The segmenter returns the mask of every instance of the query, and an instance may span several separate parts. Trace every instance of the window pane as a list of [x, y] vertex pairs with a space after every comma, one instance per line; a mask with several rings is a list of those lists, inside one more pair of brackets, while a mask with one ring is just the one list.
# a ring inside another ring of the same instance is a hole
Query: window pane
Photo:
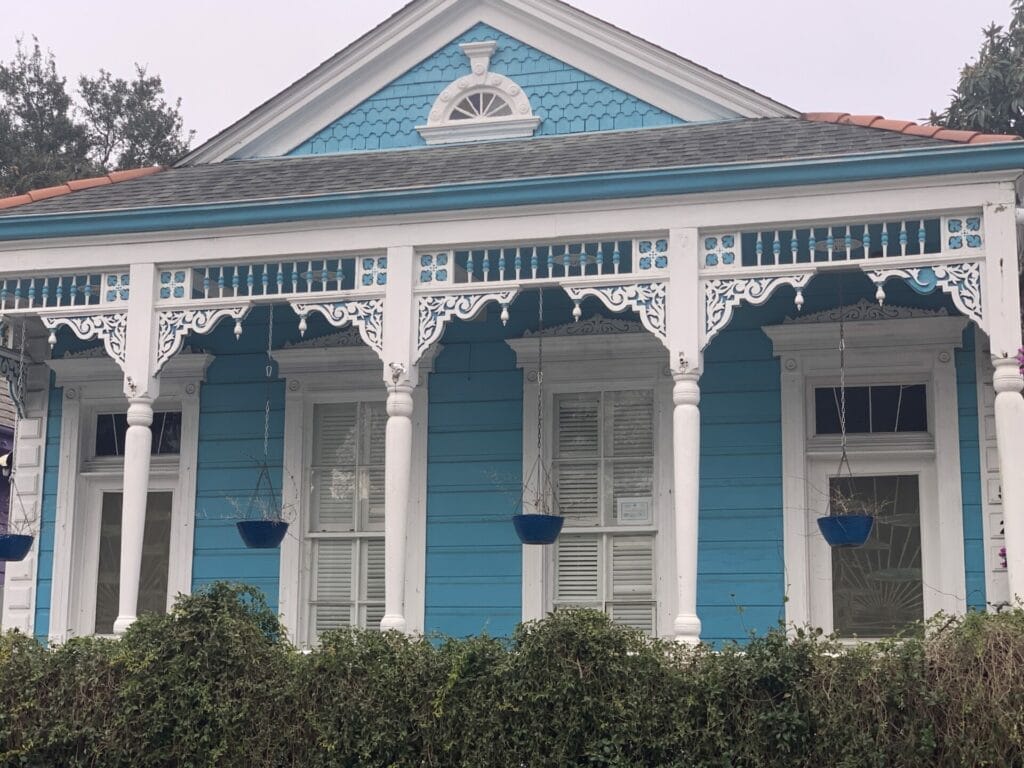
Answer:
[[555, 603], [559, 605], [586, 606], [600, 608], [599, 549], [601, 538], [594, 536], [567, 536], [563, 534], [557, 541], [555, 571]]
[[[167, 605], [169, 553], [172, 501], [172, 492], [153, 492], [148, 495], [139, 594], [137, 608], [139, 613], [165, 613]], [[101, 505], [101, 522], [94, 633], [111, 635], [119, 607], [122, 493], [103, 493]]]
[[610, 450], [605, 454], [618, 457], [648, 457], [653, 455], [654, 431], [654, 408], [652, 391], [631, 391], [611, 392], [606, 395], [606, 423], [609, 434], [607, 440]]
[[[128, 426], [126, 413], [107, 413], [97, 415], [96, 425], [95, 456], [123, 456], [125, 439]], [[181, 433], [181, 412], [156, 412], [151, 426], [152, 436], [151, 454], [156, 455], [176, 455], [180, 453]]]
[[916, 475], [830, 479], [830, 493], [840, 492], [854, 500], [853, 507], [860, 506], [879, 510], [871, 536], [862, 548], [832, 550], [834, 629], [841, 636], [877, 637], [891, 635], [924, 617], [923, 604], [919, 483]]
[[600, 495], [599, 464], [597, 460], [582, 462], [561, 461], [553, 466], [553, 481], [559, 510], [563, 515], [574, 519], [574, 524], [587, 524], [596, 525], [599, 521], [599, 505]]
[[598, 456], [600, 448], [599, 431], [600, 395], [596, 393], [576, 395], [561, 395], [556, 398], [556, 419], [555, 454], [557, 458], [584, 456]]
[[920, 432], [927, 431], [926, 389], [924, 385], [898, 386], [879, 386], [871, 388], [872, 432]]
[[653, 524], [653, 460], [645, 461], [605, 461], [605, 479], [607, 506], [607, 515], [606, 524]]

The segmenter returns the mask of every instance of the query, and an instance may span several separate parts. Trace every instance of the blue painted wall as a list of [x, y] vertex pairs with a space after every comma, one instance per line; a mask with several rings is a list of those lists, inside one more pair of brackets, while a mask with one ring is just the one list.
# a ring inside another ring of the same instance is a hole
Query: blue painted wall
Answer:
[[977, 370], [975, 350], [975, 330], [972, 325], [965, 329], [963, 348], [955, 353], [957, 381], [960, 452], [967, 604], [971, 609], [984, 610], [986, 606], [982, 494], [980, 462], [979, 423], [977, 392]]
[[468, 59], [459, 48], [460, 43], [495, 40], [498, 45], [489, 65], [492, 71], [508, 76], [517, 82], [529, 98], [533, 111], [541, 120], [535, 135], [541, 136], [675, 124], [683, 121], [667, 113], [484, 24], [477, 24], [353, 109], [296, 147], [288, 154], [301, 155], [426, 146], [415, 127], [426, 123], [430, 108], [441, 91], [454, 80], [470, 73]]
[[34, 634], [41, 639], [45, 639], [49, 632], [57, 492], [63, 393], [63, 388], [54, 387], [54, 376], [52, 373], [48, 401], [48, 413], [46, 421], [46, 434], [38, 552], [36, 603], [34, 625]]
[[[259, 308], [248, 315], [241, 340], [235, 340], [231, 321], [224, 321], [210, 337], [192, 336], [193, 348], [216, 355], [201, 389], [193, 573], [193, 589], [220, 579], [243, 581], [261, 588], [272, 608], [277, 606], [279, 581], [279, 549], [245, 549], [235, 526], [238, 513], [230, 500], [245, 507], [254, 491], [259, 473], [257, 462], [263, 460], [263, 434], [265, 405], [269, 394], [271, 405], [268, 463], [277, 492], [282, 489], [284, 394], [284, 382], [278, 379], [275, 367], [273, 382], [268, 386], [266, 372], [267, 309]], [[295, 314], [279, 309], [275, 317], [275, 347], [297, 336]]]

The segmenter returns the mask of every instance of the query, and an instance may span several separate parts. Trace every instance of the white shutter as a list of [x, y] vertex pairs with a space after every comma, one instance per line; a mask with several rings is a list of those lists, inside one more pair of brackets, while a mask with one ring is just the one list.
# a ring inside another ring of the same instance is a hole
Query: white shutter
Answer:
[[654, 437], [654, 413], [653, 394], [651, 390], [610, 392], [606, 396], [605, 421], [608, 432], [607, 443], [610, 449], [605, 454], [617, 457], [649, 457], [653, 455]]
[[314, 626], [317, 634], [328, 629], [349, 626], [351, 622], [351, 614], [353, 575], [353, 550], [356, 542], [348, 540], [321, 540], [314, 543], [315, 562], [314, 567], [315, 585]]
[[558, 540], [556, 552], [555, 585], [555, 603], [559, 605], [571, 605], [595, 607], [600, 608], [600, 539], [595, 536], [569, 536], [563, 534]]
[[357, 406], [353, 404], [325, 404], [314, 407], [314, 449], [311, 499], [313, 503], [311, 526], [312, 530], [331, 531], [353, 530], [358, 477], [355, 471], [357, 440]]
[[655, 620], [653, 537], [611, 536], [611, 587], [610, 614], [615, 621], [653, 633]]
[[383, 403], [364, 404], [364, 417], [362, 421], [364, 453], [360, 461], [365, 467], [366, 497], [366, 507], [367, 512], [366, 525], [367, 530], [383, 530], [384, 523], [385, 483], [385, 446], [387, 414]]
[[556, 398], [556, 427], [555, 458], [584, 457], [595, 457], [599, 456], [600, 402], [600, 394], [594, 393], [578, 395], [561, 395]]
[[595, 460], [584, 462], [572, 462], [560, 461], [553, 468], [553, 480], [559, 512], [572, 519], [574, 525], [587, 524], [596, 525], [599, 521], [599, 510], [601, 490], [600, 483], [599, 462]]
[[363, 540], [362, 550], [361, 577], [362, 589], [361, 599], [365, 601], [360, 615], [361, 625], [369, 629], [378, 629], [384, 613], [385, 555], [384, 540], [380, 538]]

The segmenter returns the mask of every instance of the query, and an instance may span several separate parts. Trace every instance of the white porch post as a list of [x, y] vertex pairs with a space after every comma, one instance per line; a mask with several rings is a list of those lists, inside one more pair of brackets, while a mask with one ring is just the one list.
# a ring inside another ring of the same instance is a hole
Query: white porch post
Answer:
[[418, 380], [414, 354], [415, 345], [413, 277], [414, 273], [414, 249], [410, 246], [388, 248], [388, 277], [385, 291], [383, 338], [384, 380], [388, 390], [385, 453], [385, 612], [381, 622], [381, 630], [406, 631], [405, 590], [407, 546], [412, 478], [412, 420], [414, 409], [413, 392]]
[[676, 567], [677, 575], [677, 612], [673, 627], [678, 641], [696, 644], [700, 640], [701, 623], [697, 615], [697, 578], [699, 495], [699, 471], [700, 451], [699, 374], [675, 372], [674, 376], [673, 401], [673, 463]]
[[1024, 599], [1024, 399], [1021, 394], [1024, 387], [1024, 380], [1015, 359], [997, 359], [993, 382], [996, 395], [994, 407], [1002, 496], [1006, 557], [1011, 601]]
[[992, 361], [995, 367], [993, 382], [995, 392], [994, 415], [1000, 474], [1009, 592], [1010, 601], [1024, 600], [1024, 468], [1024, 400], [1022, 394], [1024, 383], [1016, 357], [1022, 343], [1019, 288], [1016, 201], [1013, 185], [1007, 185], [1003, 199], [995, 199], [985, 204], [984, 223], [987, 256], [986, 263], [987, 295], [984, 311], [989, 330]]
[[697, 613], [700, 432], [699, 383], [703, 361], [701, 347], [703, 307], [699, 277], [700, 242], [698, 229], [690, 227], [670, 230], [669, 279], [666, 313], [671, 370], [674, 381], [673, 394], [673, 496], [676, 586], [676, 613], [673, 623], [673, 632], [678, 642], [696, 644], [700, 641], [701, 624]]
[[121, 531], [119, 610], [114, 625], [114, 634], [122, 635], [137, 618], [138, 602], [148, 491], [152, 439], [153, 403], [158, 394], [158, 380], [152, 373], [154, 369], [156, 320], [153, 304], [156, 272], [154, 264], [134, 264], [130, 271], [131, 282], [126, 338], [124, 390], [129, 402], [127, 414], [128, 427], [125, 442]]

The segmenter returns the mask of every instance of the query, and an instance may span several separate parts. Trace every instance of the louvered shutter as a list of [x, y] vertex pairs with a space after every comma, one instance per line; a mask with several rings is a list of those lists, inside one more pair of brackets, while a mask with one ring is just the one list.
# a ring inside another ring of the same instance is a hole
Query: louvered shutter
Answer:
[[364, 448], [361, 459], [366, 485], [366, 530], [383, 530], [384, 522], [384, 512], [385, 444], [387, 415], [383, 402], [363, 405], [362, 436]]
[[556, 552], [555, 585], [555, 606], [581, 606], [601, 608], [600, 585], [600, 538], [595, 536], [574, 536], [562, 535], [558, 540]]
[[351, 626], [352, 620], [353, 553], [355, 542], [351, 540], [320, 540], [314, 543], [314, 574], [315, 580], [314, 591], [315, 599], [312, 624], [317, 634], [329, 629]]
[[378, 629], [384, 614], [385, 557], [384, 540], [380, 538], [363, 540], [361, 572], [362, 592], [361, 598], [364, 602], [361, 618], [362, 626], [369, 629]]
[[355, 468], [358, 435], [357, 408], [356, 404], [327, 404], [316, 406], [314, 410], [314, 454], [311, 529], [325, 531], [345, 531], [353, 529], [357, 495], [357, 484], [358, 478]]
[[607, 393], [605, 403], [605, 444], [607, 448], [605, 455], [605, 496], [611, 504], [608, 513], [609, 521], [618, 521], [618, 503], [621, 498], [653, 500], [654, 411], [653, 394], [650, 390]]
[[609, 612], [613, 620], [652, 633], [655, 626], [653, 537], [621, 536], [612, 536], [610, 540], [611, 548], [611, 588]]
[[553, 478], [558, 505], [562, 514], [573, 519], [574, 524], [599, 524], [600, 498], [600, 396], [596, 394], [583, 395], [559, 396], [556, 400], [556, 432], [555, 448], [556, 462], [553, 469]]

